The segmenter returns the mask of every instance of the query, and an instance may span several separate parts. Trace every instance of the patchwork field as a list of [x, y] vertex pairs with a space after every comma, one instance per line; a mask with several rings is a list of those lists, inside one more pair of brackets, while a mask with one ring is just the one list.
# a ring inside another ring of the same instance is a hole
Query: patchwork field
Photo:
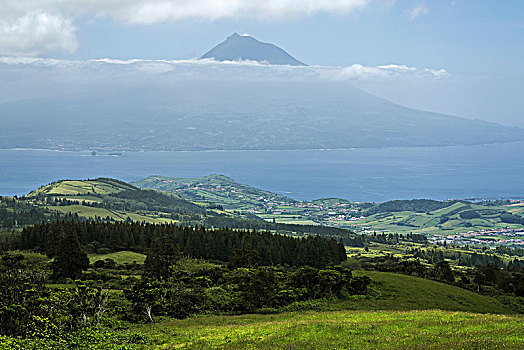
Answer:
[[[479, 201], [449, 200], [445, 201], [423, 200], [403, 200], [380, 203], [353, 202], [343, 199], [327, 198], [310, 201], [297, 201], [289, 197], [241, 184], [223, 175], [212, 175], [193, 179], [152, 176], [133, 183], [137, 187], [160, 190], [178, 195], [189, 200], [213, 203], [221, 206], [227, 211], [237, 214], [241, 214], [279, 223], [335, 226], [365, 233], [381, 232], [406, 234], [413, 233], [424, 234], [441, 240], [447, 237], [461, 244], [488, 244], [517, 245], [524, 244], [522, 239], [524, 232], [513, 232], [513, 230], [524, 230], [524, 202], [519, 200]], [[463, 237], [449, 237], [458, 234]], [[479, 233], [471, 236], [472, 232]]]

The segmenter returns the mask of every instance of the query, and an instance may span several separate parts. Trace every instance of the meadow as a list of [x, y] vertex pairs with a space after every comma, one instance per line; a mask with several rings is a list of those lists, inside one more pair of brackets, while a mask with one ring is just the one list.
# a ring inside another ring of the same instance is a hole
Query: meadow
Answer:
[[424, 311], [338, 311], [326, 312], [310, 311], [265, 315], [215, 316], [177, 320], [168, 320], [154, 324], [133, 327], [131, 331], [143, 333], [151, 339], [151, 348], [172, 349], [182, 348], [191, 349], [368, 349], [522, 349], [524, 345], [524, 318], [520, 316], [512, 316], [443, 311], [439, 310], [426, 310]]

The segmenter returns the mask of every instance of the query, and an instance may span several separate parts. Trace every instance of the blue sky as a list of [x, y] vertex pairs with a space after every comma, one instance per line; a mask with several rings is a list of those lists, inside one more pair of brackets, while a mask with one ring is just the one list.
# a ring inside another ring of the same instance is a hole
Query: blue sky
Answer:
[[418, 1], [404, 0], [285, 0], [261, 2], [254, 0], [209, 0], [193, 1], [171, 0], [25, 0], [5, 0], [5, 8], [0, 15], [0, 56], [30, 56], [76, 60], [86, 60], [99, 58], [186, 59], [200, 55], [234, 32], [247, 33], [263, 41], [273, 43], [283, 48], [300, 60], [312, 65], [344, 67], [359, 64], [370, 67], [393, 64], [448, 71], [447, 79], [427, 80], [403, 78], [399, 80], [356, 80], [354, 85], [404, 105], [474, 118], [481, 118], [524, 127], [524, 102], [521, 95], [524, 90], [524, 1], [449, 0]]
[[[78, 21], [79, 50], [71, 56], [81, 58], [98, 58], [102, 57], [123, 58], [176, 59], [193, 57], [208, 50], [233, 32], [248, 33], [263, 41], [272, 42], [284, 48], [295, 56], [311, 64], [326, 65], [348, 65], [354, 63], [376, 65], [393, 63], [436, 68], [443, 67], [450, 71], [458, 71], [462, 73], [524, 73], [524, 1], [442, 1], [398, 1], [392, 4], [384, 1], [372, 2], [361, 10], [344, 15], [328, 14], [323, 13], [300, 16], [293, 15], [278, 19], [229, 18], [220, 20], [190, 19], [163, 22], [152, 25], [132, 25], [105, 19], [94, 20], [90, 18]], [[411, 20], [408, 13], [421, 5], [427, 10]]]

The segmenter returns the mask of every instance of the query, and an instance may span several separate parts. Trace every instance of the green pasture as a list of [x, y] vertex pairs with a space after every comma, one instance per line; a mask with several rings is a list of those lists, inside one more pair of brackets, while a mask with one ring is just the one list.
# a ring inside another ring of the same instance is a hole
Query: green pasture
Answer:
[[122, 265], [127, 263], [131, 265], [134, 261], [139, 264], [143, 264], [147, 255], [129, 251], [120, 251], [106, 254], [88, 254], [91, 264], [98, 260], [112, 259], [118, 264]]
[[137, 326], [132, 329], [150, 336], [154, 344], [147, 347], [163, 349], [350, 349], [524, 349], [524, 318], [520, 316], [491, 315], [435, 310], [424, 311], [340, 311], [324, 312], [312, 311], [264, 315], [220, 316], [211, 316], [181, 320], [168, 320], [154, 324]]

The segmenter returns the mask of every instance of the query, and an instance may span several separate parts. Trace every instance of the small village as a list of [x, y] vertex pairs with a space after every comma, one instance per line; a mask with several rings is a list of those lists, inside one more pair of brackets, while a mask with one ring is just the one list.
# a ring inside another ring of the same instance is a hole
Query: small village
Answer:
[[502, 245], [509, 246], [515, 246], [524, 247], [524, 229], [494, 229], [492, 230], [485, 230], [471, 231], [445, 236], [437, 234], [434, 235], [428, 240], [432, 243], [441, 243], [446, 242], [447, 244], [460, 245], [480, 245], [478, 244], [493, 246], [498, 246]]

